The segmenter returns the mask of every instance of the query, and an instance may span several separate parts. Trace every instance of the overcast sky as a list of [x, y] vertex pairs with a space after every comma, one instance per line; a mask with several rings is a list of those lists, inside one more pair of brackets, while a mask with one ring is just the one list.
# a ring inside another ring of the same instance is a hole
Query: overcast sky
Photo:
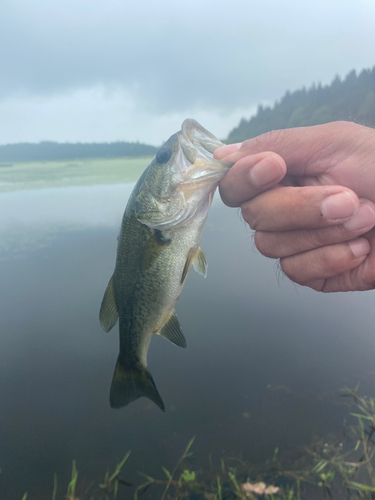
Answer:
[[248, 117], [254, 113], [259, 103], [272, 103], [288, 90], [309, 86], [314, 82], [330, 83], [336, 74], [344, 76], [352, 69], [370, 68], [375, 65], [375, 0], [188, 0], [0, 0], [0, 144], [23, 141], [32, 142], [47, 140], [78, 142], [126, 140], [145, 142], [158, 145], [179, 129], [184, 117], [195, 118], [217, 136], [224, 138], [243, 116]]

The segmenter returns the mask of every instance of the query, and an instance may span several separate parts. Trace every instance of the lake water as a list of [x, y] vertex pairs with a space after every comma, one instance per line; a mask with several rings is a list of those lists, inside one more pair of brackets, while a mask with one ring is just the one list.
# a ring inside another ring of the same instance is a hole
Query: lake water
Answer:
[[[251, 232], [246, 228], [237, 210], [229, 209], [216, 197], [204, 231], [202, 246], [208, 259], [208, 278], [204, 279], [192, 270], [176, 309], [189, 346], [181, 350], [160, 337], [153, 339], [149, 351], [149, 367], [166, 407], [165, 414], [145, 397], [118, 411], [109, 408], [109, 389], [118, 352], [118, 326], [108, 333], [101, 331], [98, 319], [100, 303], [115, 262], [117, 234], [126, 202], [133, 185], [112, 185], [16, 191], [0, 194], [1, 335], [0, 340], [0, 499], [5, 500], [21, 499], [24, 492], [28, 490], [28, 500], [51, 499], [54, 476], [57, 472], [61, 492], [66, 490], [72, 459], [76, 459], [80, 478], [99, 479], [131, 449], [132, 453], [124, 468], [123, 479], [138, 484], [142, 481], [136, 470], [162, 478], [161, 465], [171, 469], [192, 436], [196, 436], [193, 451], [194, 467], [207, 467], [209, 453], [217, 464], [222, 457], [239, 456], [252, 463], [261, 462], [272, 455], [275, 448], [292, 453], [300, 446], [309, 443], [314, 435], [340, 434], [348, 410], [337, 392], [345, 385], [352, 387], [361, 381], [361, 393], [375, 395], [375, 292], [324, 295], [294, 285], [281, 275], [274, 261], [261, 257], [254, 249]], [[119, 498], [131, 498], [132, 489], [121, 488]], [[151, 488], [142, 498], [155, 498]]]

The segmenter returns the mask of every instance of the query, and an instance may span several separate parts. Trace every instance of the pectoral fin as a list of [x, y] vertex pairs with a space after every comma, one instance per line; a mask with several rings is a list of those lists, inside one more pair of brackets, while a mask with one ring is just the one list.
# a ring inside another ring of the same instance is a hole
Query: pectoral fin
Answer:
[[151, 237], [147, 241], [142, 254], [141, 258], [141, 262], [142, 270], [147, 270], [152, 266], [163, 251], [171, 242], [171, 240], [164, 237], [161, 231], [156, 229]]
[[168, 319], [162, 328], [157, 333], [165, 338], [177, 346], [181, 347], [186, 348], [186, 340], [182, 331], [181, 327], [177, 318], [174, 309], [170, 315]]
[[99, 315], [100, 323], [105, 332], [109, 332], [115, 325], [118, 319], [118, 313], [115, 301], [114, 288], [113, 276], [112, 276], [105, 291], [104, 296], [102, 301]]
[[207, 262], [206, 257], [202, 249], [199, 247], [197, 250], [192, 248], [189, 250], [183, 271], [180, 283], [183, 284], [186, 278], [192, 264], [197, 272], [205, 277], [207, 276]]
[[196, 272], [197, 272], [206, 278], [207, 276], [207, 269], [208, 265], [207, 264], [207, 260], [204, 251], [200, 248], [199, 248], [195, 255], [193, 262], [193, 266]]

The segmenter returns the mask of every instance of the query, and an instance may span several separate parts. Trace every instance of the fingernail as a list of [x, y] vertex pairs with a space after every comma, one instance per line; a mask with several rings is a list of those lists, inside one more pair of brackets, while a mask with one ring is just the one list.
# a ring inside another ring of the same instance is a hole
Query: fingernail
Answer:
[[371, 227], [375, 225], [375, 214], [371, 207], [366, 204], [360, 205], [360, 207], [356, 215], [352, 219], [342, 225], [348, 230], [353, 231], [358, 230], [367, 227]]
[[322, 202], [321, 209], [322, 215], [326, 217], [328, 220], [335, 221], [335, 220], [347, 218], [354, 215], [357, 210], [357, 206], [354, 199], [350, 193], [345, 191], [338, 194], [332, 195], [328, 197]]
[[283, 171], [281, 166], [275, 158], [271, 156], [266, 156], [252, 167], [249, 172], [250, 179], [251, 183], [258, 187], [265, 186], [279, 179], [283, 175]]
[[370, 251], [371, 249], [370, 244], [367, 239], [363, 238], [360, 238], [349, 242], [349, 246], [355, 257], [361, 257], [367, 255]]
[[237, 151], [241, 148], [242, 143], [233, 143], [235, 144], [230, 144], [222, 146], [216, 150], [215, 149], [214, 156], [215, 158], [220, 160], [222, 161], [228, 156]]

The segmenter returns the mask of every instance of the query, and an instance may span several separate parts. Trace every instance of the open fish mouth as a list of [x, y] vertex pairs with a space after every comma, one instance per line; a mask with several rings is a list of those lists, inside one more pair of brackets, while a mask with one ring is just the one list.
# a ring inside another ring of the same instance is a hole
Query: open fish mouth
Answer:
[[180, 145], [178, 162], [182, 173], [184, 177], [184, 181], [180, 184], [180, 188], [184, 191], [193, 191], [199, 187], [204, 185], [217, 183], [222, 179], [233, 164], [219, 161], [213, 158], [213, 152], [224, 144], [203, 127], [196, 121], [192, 119], [186, 119], [183, 123], [180, 131], [178, 135], [179, 145]]
[[181, 129], [181, 134], [185, 140], [204, 154], [208, 153], [210, 158], [213, 158], [213, 154], [216, 149], [223, 145], [216, 137], [199, 124], [196, 120], [192, 119], [186, 119], [183, 123]]

